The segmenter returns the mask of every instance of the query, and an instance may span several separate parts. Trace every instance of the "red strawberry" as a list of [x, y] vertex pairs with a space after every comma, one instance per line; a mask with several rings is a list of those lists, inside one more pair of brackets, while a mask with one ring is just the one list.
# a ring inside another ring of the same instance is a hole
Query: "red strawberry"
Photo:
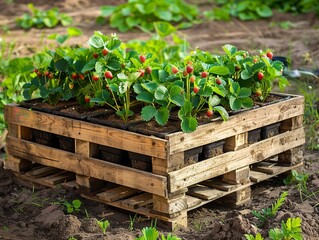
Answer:
[[84, 80], [84, 75], [83, 74], [79, 74], [78, 77], [82, 80]]
[[44, 74], [46, 76], [48, 76], [50, 73], [51, 72], [45, 71]]
[[207, 118], [208, 117], [212, 117], [213, 115], [213, 111], [210, 109], [208, 109], [206, 113]]
[[54, 75], [53, 73], [49, 73], [48, 77], [50, 78], [48, 79], [53, 79]]
[[192, 75], [189, 80], [190, 80], [191, 83], [194, 83], [196, 78], [194, 77], [196, 76]]
[[257, 76], [259, 81], [260, 81], [264, 78], [264, 74], [262, 72], [258, 72]]
[[40, 78], [42, 75], [42, 73], [38, 71], [37, 74], [38, 77]]
[[145, 68], [145, 72], [148, 74], [151, 74], [152, 72], [152, 68], [149, 66]]
[[146, 60], [146, 56], [144, 55], [140, 55], [139, 58], [142, 63], [144, 63]]
[[193, 88], [193, 91], [195, 94], [199, 92], [200, 88], [196, 86]]
[[93, 75], [92, 78], [92, 80], [97, 81], [99, 80], [99, 76], [95, 75]]
[[237, 72], [241, 70], [241, 67], [238, 65], [235, 66], [235, 71], [237, 71]]
[[201, 78], [206, 78], [208, 76], [208, 72], [205, 72], [205, 71], [201, 73]]
[[36, 67], [33, 71], [33, 72], [37, 73], [39, 71]]
[[220, 78], [216, 78], [216, 84], [221, 85], [222, 84], [222, 80]]
[[109, 50], [105, 48], [105, 49], [102, 50], [102, 53], [105, 57], [109, 52]]
[[105, 77], [109, 79], [112, 79], [113, 77], [112, 72], [108, 71], [107, 70], [104, 74]]
[[97, 53], [93, 53], [93, 56], [96, 60], [99, 56], [99, 54]]
[[69, 83], [69, 88], [72, 90], [74, 87], [74, 83], [70, 82], [72, 83]]
[[90, 101], [90, 96], [85, 96], [84, 100], [85, 100], [86, 103], [89, 103]]
[[71, 76], [72, 79], [76, 80], [78, 77], [79, 76], [75, 73], [72, 73]]
[[269, 51], [270, 52], [267, 52], [266, 56], [270, 59], [274, 58], [273, 57], [273, 53]]
[[145, 71], [141, 69], [137, 71], [141, 73], [140, 76], [141, 77], [143, 77], [145, 73]]
[[186, 72], [189, 74], [193, 72], [194, 69], [193, 66], [189, 65], [186, 67]]
[[173, 66], [172, 69], [172, 73], [174, 74], [178, 73], [179, 70], [178, 69], [176, 66]]
[[254, 63], [257, 63], [258, 61], [257, 57], [256, 59], [255, 57], [253, 60]]

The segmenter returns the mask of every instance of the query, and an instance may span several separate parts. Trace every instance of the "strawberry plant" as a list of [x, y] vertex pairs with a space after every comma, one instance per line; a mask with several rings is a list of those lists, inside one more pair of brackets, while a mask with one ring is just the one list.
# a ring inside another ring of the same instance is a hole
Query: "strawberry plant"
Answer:
[[191, 23], [195, 22], [196, 18], [198, 15], [198, 10], [196, 6], [185, 3], [183, 0], [129, 0], [128, 3], [123, 4], [116, 6], [103, 6], [101, 9], [101, 15], [96, 21], [100, 23], [104, 23], [104, 18], [109, 17], [109, 20], [111, 27], [115, 28], [122, 32], [125, 32], [133, 28], [138, 27], [142, 29], [147, 31], [151, 31], [154, 29], [153, 22], [160, 21], [174, 22], [178, 23], [186, 21], [184, 26], [191, 25]]
[[41, 10], [37, 8], [31, 3], [30, 4], [29, 2], [28, 7], [31, 12], [31, 15], [26, 13], [20, 18], [16, 19], [16, 22], [18, 26], [24, 29], [29, 29], [33, 27], [38, 28], [42, 28], [46, 27], [48, 28], [52, 28], [58, 25], [58, 24], [62, 24], [63, 26], [67, 26], [73, 23], [71, 22], [73, 21], [71, 17], [63, 13], [59, 13], [58, 9], [57, 8], [53, 8], [46, 11]]

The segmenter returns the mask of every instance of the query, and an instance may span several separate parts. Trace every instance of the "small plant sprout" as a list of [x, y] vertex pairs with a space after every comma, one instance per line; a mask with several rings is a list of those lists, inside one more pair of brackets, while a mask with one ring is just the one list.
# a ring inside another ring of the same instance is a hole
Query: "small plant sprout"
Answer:
[[130, 215], [129, 216], [130, 219], [129, 230], [132, 231], [134, 230], [134, 225], [137, 215], [136, 213], [133, 217]]
[[71, 203], [67, 201], [64, 201], [63, 204], [66, 208], [67, 213], [79, 212], [80, 210], [81, 205], [81, 201], [77, 199], [76, 199], [71, 202]]
[[267, 219], [275, 217], [280, 208], [284, 203], [288, 194], [286, 191], [282, 193], [275, 203], [272, 204], [270, 208], [265, 208], [260, 211], [253, 210], [252, 213], [259, 221], [259, 225], [262, 226], [264, 225]]
[[102, 231], [103, 235], [107, 234], [106, 233], [106, 231], [110, 224], [108, 220], [101, 220], [97, 221], [97, 223], [98, 225]]

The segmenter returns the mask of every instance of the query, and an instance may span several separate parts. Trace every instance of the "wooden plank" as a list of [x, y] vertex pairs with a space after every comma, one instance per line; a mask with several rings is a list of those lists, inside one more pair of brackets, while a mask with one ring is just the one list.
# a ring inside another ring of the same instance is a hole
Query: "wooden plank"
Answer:
[[247, 167], [240, 168], [225, 174], [222, 176], [222, 180], [227, 183], [232, 184], [245, 184], [249, 182], [249, 176], [250, 170], [249, 166], [245, 166]]
[[293, 148], [286, 151], [278, 155], [278, 162], [281, 164], [285, 164], [294, 165], [303, 161], [304, 159], [304, 150], [303, 152], [304, 146], [300, 146], [300, 147]]
[[86, 157], [57, 149], [52, 148], [35, 143], [11, 137], [8, 137], [7, 142], [8, 150], [9, 154], [23, 158], [45, 165], [76, 173], [81, 175], [88, 176], [122, 185], [158, 195], [164, 197], [168, 195], [167, 188], [167, 177], [161, 176], [131, 168], [93, 158]]
[[201, 202], [202, 201], [198, 198], [187, 195], [186, 196], [187, 206], [188, 210], [190, 208], [192, 208], [200, 204]]
[[280, 127], [279, 132], [282, 132], [281, 133], [289, 130], [293, 130], [302, 127], [303, 123], [303, 114], [283, 121], [282, 120]]
[[208, 186], [208, 187], [217, 189], [223, 191], [231, 191], [237, 188], [238, 186], [236, 185], [223, 182], [216, 179], [211, 179], [204, 181], [200, 183], [201, 185]]
[[180, 194], [180, 195], [173, 197], [175, 198], [169, 199], [154, 195], [153, 196], [153, 211], [163, 214], [171, 216], [176, 216], [180, 214], [183, 210], [187, 209], [187, 203], [186, 199], [185, 194]]
[[137, 195], [127, 199], [125, 199], [121, 201], [121, 204], [127, 207], [135, 209], [141, 207], [145, 206], [152, 203], [153, 202], [152, 195], [153, 194], [147, 193], [143, 193], [138, 195]]
[[241, 149], [247, 146], [248, 144], [248, 132], [244, 132], [231, 137], [227, 138], [224, 145], [224, 150], [227, 151], [233, 151]]
[[55, 174], [44, 177], [44, 181], [50, 184], [55, 185], [65, 182], [67, 182], [75, 179], [75, 174], [70, 172], [64, 171], [60, 171]]
[[54, 174], [60, 171], [61, 170], [56, 168], [45, 166], [37, 166], [25, 173], [26, 176], [35, 178], [39, 178], [44, 177], [49, 175]]
[[271, 178], [275, 176], [289, 171], [295, 169], [297, 169], [303, 165], [303, 163], [299, 163], [293, 166], [280, 166], [280, 169], [276, 169], [278, 170], [273, 174], [268, 174], [266, 173], [253, 170], [251, 170], [250, 175], [250, 179], [255, 183], [257, 183]]
[[225, 192], [217, 189], [213, 189], [206, 186], [201, 185], [197, 185], [195, 186], [190, 188], [187, 194], [201, 199], [206, 200], [215, 199], [223, 196]]
[[13, 104], [5, 105], [5, 114], [10, 123], [37, 129], [64, 136], [82, 140], [94, 143], [117, 148], [121, 147], [121, 149], [151, 156], [162, 158], [167, 158], [167, 140], [135, 133], [113, 128], [90, 123], [82, 121], [40, 112], [23, 108]]
[[270, 157], [293, 148], [301, 145], [305, 143], [305, 134], [303, 128], [292, 131], [289, 131], [261, 141], [237, 151], [228, 152], [204, 161], [188, 166], [176, 171], [168, 173], [169, 188], [169, 192], [173, 192], [178, 190], [226, 173], [264, 160]]
[[215, 121], [209, 124], [198, 126], [197, 130], [191, 133], [186, 133], [180, 132], [169, 134], [167, 138], [169, 142], [169, 154], [171, 154], [183, 151], [200, 146], [223, 139], [224, 139], [261, 127], [303, 114], [304, 110], [304, 96], [295, 96], [293, 98], [262, 107], [245, 111], [242, 112], [230, 117], [228, 121]]
[[141, 191], [139, 190], [130, 188], [122, 186], [118, 186], [118, 187], [111, 189], [107, 190], [96, 195], [99, 198], [104, 201], [108, 202], [112, 202], [117, 201], [121, 199], [126, 198], [130, 196], [139, 192]]
[[73, 189], [77, 188], [76, 187], [76, 181], [75, 180], [71, 180], [73, 181], [64, 182], [61, 184], [64, 188]]
[[31, 161], [17, 157], [14, 156], [8, 153], [7, 154], [7, 158], [4, 162], [4, 168], [12, 171], [17, 172], [19, 173], [24, 172], [31, 169], [32, 167], [32, 161]]

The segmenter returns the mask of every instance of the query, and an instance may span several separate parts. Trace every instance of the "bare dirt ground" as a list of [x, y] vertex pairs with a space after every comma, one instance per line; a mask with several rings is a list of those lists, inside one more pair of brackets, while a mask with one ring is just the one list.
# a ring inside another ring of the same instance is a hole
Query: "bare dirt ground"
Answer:
[[[3, 169], [0, 162], [0, 239], [28, 240], [33, 239], [68, 239], [71, 235], [78, 239], [133, 239], [140, 234], [140, 229], [151, 224], [151, 220], [142, 216], [137, 216], [133, 230], [129, 230], [130, 220], [130, 213], [122, 212], [102, 204], [83, 199], [74, 190], [56, 189], [49, 189], [41, 187], [32, 188], [17, 179], [9, 172]], [[245, 233], [263, 232], [264, 237], [270, 228], [280, 227], [281, 222], [290, 217], [301, 217], [304, 239], [319, 239], [319, 207], [314, 205], [319, 204], [319, 197], [301, 202], [297, 188], [283, 185], [281, 180], [276, 178], [253, 186], [251, 204], [235, 209], [230, 208], [213, 203], [189, 213], [188, 218], [189, 227], [185, 229], [178, 229], [173, 233], [184, 239], [242, 239]], [[289, 56], [292, 60], [292, 67], [303, 69], [317, 69], [319, 62], [319, 19], [310, 14], [297, 16], [277, 13], [271, 19], [249, 22], [243, 22], [236, 20], [227, 23], [223, 22], [205, 22], [186, 30], [179, 32], [195, 47], [212, 51], [220, 51], [222, 45], [228, 43], [236, 45], [239, 49], [258, 49], [269, 48], [273, 49], [276, 55]], [[16, 41], [17, 48], [15, 54], [19, 56], [27, 56], [39, 50], [43, 50], [44, 46], [53, 47], [54, 41], [48, 40], [46, 36], [52, 33], [65, 33], [66, 29], [62, 27], [51, 29], [33, 29], [26, 31], [17, 28], [14, 22], [17, 17], [28, 11], [26, 6], [29, 1], [21, 0], [10, 4], [0, 1], [0, 26], [9, 27], [9, 32], [1, 32], [4, 28], [0, 29], [1, 37], [7, 41]], [[89, 37], [96, 30], [109, 34], [117, 31], [107, 26], [100, 26], [95, 24], [95, 19], [99, 14], [99, 5], [120, 3], [118, 1], [59, 0], [55, 1], [33, 1], [35, 6], [44, 9], [59, 7], [60, 11], [69, 13], [75, 20], [74, 25], [84, 31], [82, 36], [69, 39], [65, 44], [76, 44], [85, 45]], [[262, 228], [256, 228], [257, 219], [252, 216], [251, 210], [261, 210], [274, 202], [283, 191], [290, 191], [286, 202], [276, 216]], [[319, 153], [315, 151], [305, 151], [305, 162], [303, 171], [311, 175], [308, 181], [310, 191], [319, 190]], [[82, 203], [81, 211], [71, 214], [66, 214], [65, 209], [59, 202], [63, 200], [81, 199]], [[125, 33], [118, 33], [121, 40], [126, 41], [134, 38], [143, 39], [148, 39], [150, 35], [137, 31]], [[102, 234], [96, 222], [103, 218], [108, 220], [111, 224], [106, 235]], [[288, 30], [271, 26], [271, 22], [276, 23], [282, 21], [290, 21], [293, 27]], [[167, 228], [159, 226], [161, 232], [168, 232]], [[201, 9], [207, 9], [209, 5], [202, 4]], [[287, 90], [296, 93], [296, 87]], [[3, 148], [0, 159], [4, 159]], [[306, 54], [310, 56], [311, 60], [305, 58]], [[313, 85], [319, 84], [314, 81]]]

